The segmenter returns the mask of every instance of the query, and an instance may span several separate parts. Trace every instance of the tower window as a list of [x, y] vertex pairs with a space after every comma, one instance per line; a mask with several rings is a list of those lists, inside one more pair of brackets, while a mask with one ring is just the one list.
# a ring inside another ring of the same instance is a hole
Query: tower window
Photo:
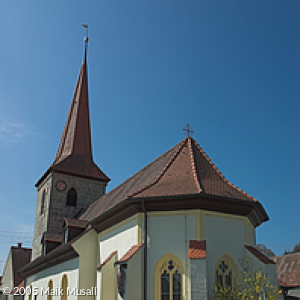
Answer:
[[72, 206], [76, 206], [77, 204], [77, 193], [75, 189], [73, 188], [72, 188], [68, 191], [67, 196], [67, 205]]
[[40, 214], [43, 214], [44, 213], [45, 203], [45, 190], [43, 190], [42, 195], [41, 201], [41, 205]]

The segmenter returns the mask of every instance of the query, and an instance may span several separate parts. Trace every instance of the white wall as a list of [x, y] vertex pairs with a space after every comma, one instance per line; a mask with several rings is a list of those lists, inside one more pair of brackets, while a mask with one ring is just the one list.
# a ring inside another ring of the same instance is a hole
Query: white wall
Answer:
[[[78, 286], [79, 262], [79, 257], [74, 259], [70, 260], [49, 268], [27, 278], [26, 283], [26, 287], [30, 287], [32, 285], [33, 288], [37, 286], [38, 290], [40, 292], [41, 288], [46, 289], [48, 286], [50, 280], [54, 281], [53, 282], [53, 289], [57, 288], [57, 287], [61, 288], [62, 278], [65, 273], [68, 279], [68, 287], [71, 289]], [[38, 293], [37, 300], [47, 300], [47, 295], [42, 296]], [[72, 295], [68, 297], [68, 300], [77, 300], [77, 296]], [[60, 296], [53, 296], [52, 300], [60, 300]], [[27, 300], [30, 298], [26, 295], [25, 300]], [[31, 298], [34, 300], [34, 297]]]
[[118, 259], [122, 257], [132, 246], [136, 244], [136, 219], [134, 219], [115, 229], [103, 234], [99, 234], [99, 264], [101, 264], [113, 251], [118, 250]]
[[[155, 266], [159, 259], [167, 253], [171, 253], [175, 255], [180, 259], [186, 270], [188, 273], [188, 260], [189, 240], [195, 240], [195, 216], [190, 214], [184, 215], [184, 211], [180, 213], [183, 215], [174, 215], [166, 213], [165, 214], [151, 213], [148, 214], [148, 269], [147, 273], [148, 293], [148, 300], [155, 300], [153, 297], [153, 274]], [[187, 293], [190, 294], [188, 288], [189, 284], [187, 282], [186, 285]]]
[[222, 217], [204, 215], [204, 221], [203, 219], [205, 236], [207, 248], [207, 269], [208, 291], [209, 298], [213, 297], [212, 296], [213, 286], [215, 281], [214, 277], [214, 273], [215, 265], [217, 261], [222, 255], [226, 253], [230, 255], [235, 261], [239, 266], [238, 259], [244, 257], [245, 233], [244, 219], [231, 219]]

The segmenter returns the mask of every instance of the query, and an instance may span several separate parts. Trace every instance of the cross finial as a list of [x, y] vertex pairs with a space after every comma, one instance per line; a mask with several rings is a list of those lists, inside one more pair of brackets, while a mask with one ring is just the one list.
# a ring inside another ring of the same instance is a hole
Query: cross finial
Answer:
[[82, 25], [86, 30], [86, 34], [85, 41], [87, 44], [88, 40], [88, 24], [82, 24]]
[[86, 64], [87, 49], [88, 41], [89, 40], [88, 37], [88, 25], [86, 24], [82, 24], [82, 25], [86, 30], [86, 35], [84, 39], [85, 41], [85, 47], [84, 58], [83, 63]]
[[188, 122], [187, 124], [183, 129], [183, 131], [185, 131], [187, 135], [187, 137], [190, 137], [192, 133], [193, 135], [194, 133], [194, 132], [192, 128]]

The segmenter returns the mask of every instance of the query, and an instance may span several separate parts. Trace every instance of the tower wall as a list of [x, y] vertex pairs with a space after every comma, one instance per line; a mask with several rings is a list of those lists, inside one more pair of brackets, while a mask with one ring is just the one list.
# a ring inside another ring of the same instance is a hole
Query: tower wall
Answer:
[[[51, 173], [40, 185], [38, 188], [38, 198], [36, 212], [34, 238], [33, 243], [32, 260], [33, 260], [42, 254], [42, 248], [41, 239], [44, 232], [54, 233], [56, 234], [61, 232], [61, 228], [64, 217], [71, 219], [78, 216], [82, 210], [86, 208], [105, 193], [107, 183], [105, 182], [57, 173]], [[77, 205], [73, 206], [67, 205], [67, 196], [68, 192], [73, 187], [77, 193]], [[45, 195], [44, 210], [44, 214], [40, 214], [42, 201], [42, 196], [43, 192], [48, 186], [48, 191]], [[58, 183], [65, 183], [65, 190], [59, 190]]]

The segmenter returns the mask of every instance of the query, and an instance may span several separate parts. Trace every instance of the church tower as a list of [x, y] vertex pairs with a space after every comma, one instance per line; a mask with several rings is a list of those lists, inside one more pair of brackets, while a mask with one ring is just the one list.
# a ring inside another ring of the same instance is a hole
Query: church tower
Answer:
[[58, 235], [64, 218], [76, 218], [93, 202], [105, 193], [106, 186], [110, 179], [103, 173], [93, 160], [90, 124], [88, 93], [87, 56], [87, 49], [88, 39], [86, 36], [85, 41], [85, 50], [84, 57], [69, 111], [56, 156], [52, 164], [35, 185], [38, 191], [37, 207], [36, 208], [34, 236], [32, 250], [32, 261], [42, 254], [42, 249], [41, 240], [44, 233]]

